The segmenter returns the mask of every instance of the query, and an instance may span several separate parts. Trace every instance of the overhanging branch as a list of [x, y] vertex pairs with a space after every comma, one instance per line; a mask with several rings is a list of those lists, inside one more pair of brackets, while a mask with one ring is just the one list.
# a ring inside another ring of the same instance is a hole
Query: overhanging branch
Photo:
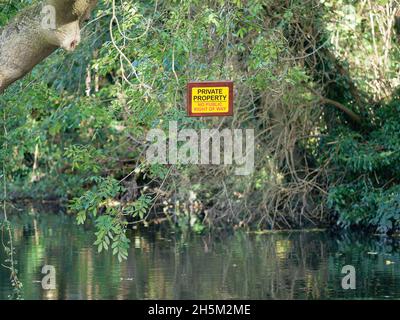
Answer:
[[[97, 4], [97, 0], [45, 0], [40, 3], [29, 7], [21, 12], [2, 29], [0, 29], [0, 94], [2, 94], [7, 87], [30, 72], [35, 66], [46, 58], [58, 48], [62, 48], [68, 51], [73, 51], [80, 41], [80, 27], [83, 21], [87, 20], [91, 12]], [[43, 23], [44, 19], [53, 19], [54, 21], [54, 26], [50, 28]]]
[[338, 102], [328, 98], [323, 97], [320, 93], [311, 87], [307, 85], [305, 85], [306, 88], [316, 96], [319, 98], [321, 103], [331, 105], [335, 107], [344, 113], [345, 113], [349, 120], [354, 124], [358, 125], [358, 126], [362, 124], [362, 118], [357, 114], [342, 104]]

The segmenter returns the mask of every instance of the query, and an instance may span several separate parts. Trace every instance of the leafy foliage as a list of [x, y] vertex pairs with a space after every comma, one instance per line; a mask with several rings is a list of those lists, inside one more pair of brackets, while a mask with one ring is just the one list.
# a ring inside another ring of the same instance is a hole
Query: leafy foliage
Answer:
[[340, 128], [335, 135], [326, 140], [325, 146], [327, 154], [333, 154], [332, 160], [335, 170], [335, 176], [345, 174], [341, 181], [330, 190], [328, 203], [330, 207], [340, 214], [338, 222], [342, 227], [349, 227], [353, 225], [370, 226], [383, 233], [391, 232], [399, 230], [400, 215], [399, 198], [399, 179], [398, 175], [400, 160], [399, 146], [400, 136], [400, 125], [396, 115], [400, 110], [398, 100], [378, 109], [376, 113], [376, 121], [378, 125], [367, 134], [353, 134], [344, 128]]
[[[99, 251], [110, 249], [120, 260], [126, 258], [129, 241], [125, 233], [132, 225], [165, 219], [182, 231], [186, 228], [201, 233], [216, 227], [268, 229], [302, 227], [334, 221], [344, 228], [358, 226], [389, 233], [399, 228], [398, 172], [399, 168], [400, 127], [396, 118], [400, 108], [396, 93], [399, 51], [393, 28], [395, 1], [368, 2], [368, 7], [346, 0], [304, 1], [241, 0], [229, 1], [121, 1], [103, 0], [100, 4], [93, 19], [83, 30], [85, 40], [73, 55], [58, 51], [0, 97], [1, 124], [9, 134], [0, 134], [0, 143], [9, 147], [0, 151], [0, 159], [5, 165], [9, 201], [24, 198], [57, 198], [70, 202], [70, 211], [76, 213], [79, 225], [94, 221], [96, 229], [96, 245]], [[153, 128], [167, 130], [170, 120], [177, 121], [179, 128], [254, 128], [257, 136], [254, 175], [242, 177], [234, 176], [232, 166], [220, 167], [169, 165], [150, 165], [145, 161], [146, 133]], [[230, 79], [235, 82], [235, 115], [231, 118], [190, 119], [186, 117], [185, 105], [186, 83], [192, 80], [215, 80]], [[14, 14], [32, 2], [20, 0], [5, 3], [0, 10], [0, 25], [5, 25]], [[343, 112], [345, 108], [359, 114], [364, 120], [360, 129], [353, 128]]]

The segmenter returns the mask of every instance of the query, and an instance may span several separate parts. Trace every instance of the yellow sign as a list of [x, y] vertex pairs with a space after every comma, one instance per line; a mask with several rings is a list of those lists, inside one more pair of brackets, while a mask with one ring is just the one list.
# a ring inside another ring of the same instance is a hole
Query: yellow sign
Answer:
[[233, 107], [233, 83], [229, 81], [225, 82], [192, 82], [188, 84], [188, 112], [189, 116], [223, 116], [232, 115]]

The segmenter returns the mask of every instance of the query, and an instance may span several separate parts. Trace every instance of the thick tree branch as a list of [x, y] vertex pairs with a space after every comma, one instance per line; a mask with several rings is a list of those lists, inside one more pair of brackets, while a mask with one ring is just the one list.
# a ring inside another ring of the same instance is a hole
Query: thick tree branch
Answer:
[[[21, 78], [31, 71], [33, 67], [49, 56], [53, 52], [58, 48], [62, 48], [68, 51], [74, 50], [80, 41], [80, 27], [83, 22], [89, 18], [91, 12], [97, 4], [97, 0], [44, 0], [39, 4], [31, 6], [24, 10], [19, 14], [6, 26], [0, 30], [0, 95], [10, 85], [17, 80]], [[54, 21], [53, 25], [45, 19]]]
[[305, 85], [306, 88], [320, 99], [320, 102], [324, 104], [328, 104], [335, 107], [344, 113], [352, 123], [358, 125], [358, 126], [362, 124], [362, 118], [354, 112], [342, 104], [338, 102], [328, 98], [323, 97], [321, 94], [311, 87], [307, 85]]

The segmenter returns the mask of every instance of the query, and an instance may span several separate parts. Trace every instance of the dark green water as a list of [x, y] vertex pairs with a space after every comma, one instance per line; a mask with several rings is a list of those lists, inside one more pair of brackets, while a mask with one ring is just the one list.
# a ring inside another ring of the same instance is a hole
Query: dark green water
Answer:
[[[218, 240], [199, 236], [178, 235], [165, 231], [145, 230], [133, 231], [131, 235], [132, 245], [128, 261], [120, 264], [110, 253], [98, 254], [93, 245], [94, 239], [92, 230], [76, 226], [74, 218], [61, 213], [38, 213], [33, 211], [29, 213], [24, 210], [11, 218], [14, 229], [14, 239], [20, 279], [23, 283], [23, 299], [345, 299], [364, 298], [395, 299], [400, 298], [400, 253], [398, 240], [351, 235], [334, 237], [322, 232], [312, 232], [265, 235], [250, 235], [241, 233]], [[43, 290], [40, 282], [42, 278], [41, 269], [43, 265], [53, 265], [56, 269], [56, 290]], [[341, 286], [341, 270], [344, 265], [353, 265], [356, 270], [356, 290], [343, 290]], [[8, 270], [0, 266], [0, 299], [6, 299], [11, 292]], [[0, 249], [1, 262], [5, 260], [4, 251]]]

